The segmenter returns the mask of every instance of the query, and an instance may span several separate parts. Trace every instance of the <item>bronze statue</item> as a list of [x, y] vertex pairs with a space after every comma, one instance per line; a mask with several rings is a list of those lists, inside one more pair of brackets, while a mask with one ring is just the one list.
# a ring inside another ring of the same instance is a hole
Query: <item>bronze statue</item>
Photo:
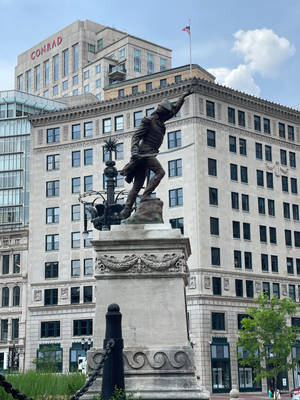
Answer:
[[131, 214], [133, 205], [140, 190], [143, 186], [148, 169], [155, 174], [148, 183], [141, 198], [141, 202], [150, 196], [159, 184], [165, 173], [164, 169], [156, 157], [162, 144], [166, 129], [164, 122], [170, 119], [179, 111], [183, 104], [185, 97], [191, 94], [192, 90], [190, 89], [182, 95], [175, 104], [171, 104], [166, 98], [161, 102], [151, 116], [143, 118], [139, 127], [132, 137], [131, 144], [131, 160], [120, 173], [125, 176], [126, 182], [131, 183], [134, 178], [133, 186], [128, 195], [126, 203], [121, 215], [122, 219], [128, 218]]

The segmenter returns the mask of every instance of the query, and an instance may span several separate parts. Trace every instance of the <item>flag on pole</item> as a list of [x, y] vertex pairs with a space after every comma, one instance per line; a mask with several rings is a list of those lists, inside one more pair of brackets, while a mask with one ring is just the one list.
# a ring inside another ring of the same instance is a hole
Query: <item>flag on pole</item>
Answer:
[[191, 31], [190, 33], [190, 26], [187, 26], [183, 28], [182, 31], [184, 31], [188, 33], [190, 36]]

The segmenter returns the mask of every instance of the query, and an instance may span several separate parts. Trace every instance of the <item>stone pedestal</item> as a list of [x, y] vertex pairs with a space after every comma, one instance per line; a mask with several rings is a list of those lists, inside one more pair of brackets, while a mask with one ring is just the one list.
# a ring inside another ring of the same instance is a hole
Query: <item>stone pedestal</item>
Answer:
[[[95, 270], [96, 284], [96, 312], [94, 332], [94, 347], [88, 354], [89, 372], [92, 372], [101, 356], [105, 331], [105, 314], [109, 304], [116, 303], [120, 306], [124, 344], [125, 387], [127, 392], [135, 392], [137, 398], [153, 400], [174, 399], [209, 399], [209, 393], [201, 389], [197, 384], [195, 373], [193, 351], [188, 340], [185, 289], [188, 273], [186, 261], [190, 254], [190, 247], [188, 238], [183, 238], [179, 230], [173, 230], [162, 224], [130, 225], [113, 226], [111, 232], [99, 232], [99, 238], [93, 241], [96, 254]], [[85, 398], [91, 398], [101, 392], [101, 379], [98, 379], [89, 393]]]

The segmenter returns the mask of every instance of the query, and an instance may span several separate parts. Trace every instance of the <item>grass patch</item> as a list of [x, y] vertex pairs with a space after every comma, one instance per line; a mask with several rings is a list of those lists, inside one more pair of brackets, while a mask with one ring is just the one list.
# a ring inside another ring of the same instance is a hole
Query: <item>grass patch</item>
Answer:
[[[28, 397], [32, 397], [34, 400], [47, 399], [48, 395], [54, 398], [60, 396], [71, 396], [84, 385], [86, 379], [85, 375], [77, 373], [71, 374], [63, 374], [43, 373], [32, 370], [24, 373], [16, 374], [5, 374], [6, 380], [12, 384], [17, 389]], [[12, 400], [11, 394], [7, 394], [1, 386], [0, 389], [0, 400]]]

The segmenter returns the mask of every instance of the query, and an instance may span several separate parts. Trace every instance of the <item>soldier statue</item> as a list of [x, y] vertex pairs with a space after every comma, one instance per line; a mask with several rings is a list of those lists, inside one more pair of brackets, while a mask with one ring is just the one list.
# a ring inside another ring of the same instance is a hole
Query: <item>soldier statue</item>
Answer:
[[156, 109], [149, 117], [144, 117], [141, 122], [140, 126], [134, 134], [131, 141], [131, 160], [125, 166], [121, 172], [125, 177], [126, 182], [130, 183], [134, 180], [133, 186], [128, 195], [124, 208], [121, 213], [121, 218], [126, 219], [131, 215], [133, 205], [140, 190], [143, 186], [148, 170], [152, 171], [154, 175], [148, 183], [141, 198], [142, 201], [150, 197], [164, 176], [165, 172], [162, 166], [156, 157], [163, 140], [165, 134], [166, 128], [164, 123], [175, 115], [183, 105], [185, 97], [193, 93], [190, 87], [178, 100], [174, 105], [166, 99], [159, 103]]

